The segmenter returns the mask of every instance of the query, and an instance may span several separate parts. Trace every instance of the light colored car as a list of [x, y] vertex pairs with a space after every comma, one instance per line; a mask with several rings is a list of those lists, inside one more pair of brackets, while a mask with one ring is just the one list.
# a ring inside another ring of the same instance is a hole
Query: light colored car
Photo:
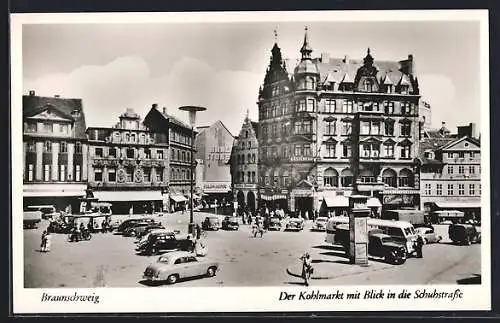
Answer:
[[442, 240], [442, 236], [437, 235], [433, 228], [429, 227], [419, 227], [415, 229], [415, 230], [417, 234], [418, 235], [422, 236], [423, 239], [426, 244], [434, 243], [438, 243]]
[[290, 218], [288, 222], [285, 227], [285, 231], [299, 231], [303, 230], [304, 226], [304, 219], [302, 218]]
[[328, 218], [326, 217], [318, 217], [314, 222], [312, 228], [312, 230], [323, 231], [325, 231], [327, 226]]
[[170, 284], [174, 284], [180, 279], [192, 277], [204, 276], [213, 277], [219, 269], [219, 263], [208, 259], [204, 257], [202, 258], [197, 257], [192, 253], [180, 251], [174, 251], [176, 252], [171, 252], [158, 258], [157, 262], [149, 265], [144, 272], [143, 278], [149, 281], [165, 281]]

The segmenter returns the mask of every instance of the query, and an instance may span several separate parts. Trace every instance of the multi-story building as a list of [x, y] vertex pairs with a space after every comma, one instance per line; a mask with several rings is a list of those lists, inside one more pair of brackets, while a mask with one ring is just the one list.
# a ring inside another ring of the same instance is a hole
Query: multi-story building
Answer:
[[152, 132], [141, 123], [140, 116], [131, 109], [127, 109], [119, 118], [119, 122], [113, 128], [90, 127], [86, 130], [89, 141], [88, 172], [88, 183], [94, 194], [100, 201], [111, 202], [113, 214], [139, 213], [150, 213], [163, 210], [164, 198], [162, 194], [167, 185], [169, 164], [168, 157], [168, 139], [165, 134]]
[[231, 185], [231, 171], [229, 161], [234, 140], [234, 137], [220, 120], [209, 126], [197, 127], [198, 133], [195, 140], [196, 154], [197, 159], [203, 160], [203, 177], [201, 180], [201, 190], [205, 200], [210, 204], [223, 202], [228, 203], [233, 200]]
[[273, 199], [286, 208], [301, 213], [317, 211], [323, 198], [327, 195], [339, 195], [352, 191], [353, 181], [352, 153], [354, 144], [359, 152], [358, 179], [357, 186], [360, 193], [372, 195], [371, 206], [379, 207], [382, 201], [384, 209], [409, 208], [418, 208], [420, 191], [415, 159], [418, 152], [420, 122], [418, 118], [420, 97], [413, 56], [401, 61], [375, 61], [369, 50], [364, 60], [334, 59], [325, 54], [317, 58], [311, 58], [312, 50], [306, 30], [301, 51], [301, 59], [290, 76], [283, 61], [280, 48], [276, 42], [271, 51], [272, 55], [263, 84], [259, 92], [259, 180], [261, 200]]
[[[192, 170], [191, 161], [192, 155], [192, 141], [196, 133], [191, 127], [175, 117], [171, 115], [167, 114], [167, 110], [165, 107], [160, 111], [157, 104], [154, 104], [144, 119], [144, 124], [152, 131], [167, 135], [169, 150], [169, 167], [168, 198], [170, 203], [169, 210], [178, 210], [184, 208], [190, 197], [191, 180], [195, 181], [195, 170]], [[199, 198], [199, 196], [194, 196], [194, 198]], [[193, 148], [193, 152], [197, 151]]]
[[81, 99], [75, 99], [55, 97], [45, 97], [37, 96], [34, 91], [30, 91], [29, 95], [23, 96], [23, 194], [24, 206], [33, 205], [53, 205], [59, 210], [70, 212], [79, 209], [79, 203], [78, 198], [86, 195], [87, 181], [87, 139], [85, 133], [86, 126], [84, 113]]
[[421, 208], [428, 213], [441, 210], [456, 210], [464, 212], [466, 219], [480, 219], [481, 211], [481, 160], [480, 141], [474, 138], [474, 125], [459, 128], [458, 135], [450, 135], [438, 138], [428, 137], [422, 141], [423, 150], [420, 158], [421, 188]]
[[234, 200], [237, 201], [238, 208], [247, 209], [251, 212], [255, 211], [257, 206], [258, 188], [258, 139], [258, 123], [249, 120], [248, 112], [238, 136], [235, 139], [231, 155], [232, 177]]

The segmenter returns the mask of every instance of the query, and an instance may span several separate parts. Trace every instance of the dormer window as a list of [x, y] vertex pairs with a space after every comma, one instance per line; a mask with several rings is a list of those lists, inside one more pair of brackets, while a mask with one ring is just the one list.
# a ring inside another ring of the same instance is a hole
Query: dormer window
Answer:
[[372, 92], [373, 90], [373, 81], [368, 79], [365, 79], [363, 83], [363, 87], [365, 92]]
[[393, 93], [394, 89], [394, 86], [392, 85], [386, 85], [386, 93]]
[[400, 93], [403, 94], [408, 94], [408, 86], [406, 85], [401, 85], [400, 89]]
[[71, 113], [71, 116], [74, 118], [79, 118], [81, 114], [79, 110], [78, 109], [74, 109]]

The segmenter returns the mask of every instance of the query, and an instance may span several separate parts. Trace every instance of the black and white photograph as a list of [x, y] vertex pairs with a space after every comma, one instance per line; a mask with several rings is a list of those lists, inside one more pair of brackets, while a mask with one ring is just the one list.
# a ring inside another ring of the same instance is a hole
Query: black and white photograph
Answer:
[[12, 15], [12, 131], [13, 225], [14, 299], [20, 311], [163, 311], [220, 311], [432, 309], [488, 309], [490, 305], [490, 271], [488, 20], [487, 10], [446, 12], [271, 12]]

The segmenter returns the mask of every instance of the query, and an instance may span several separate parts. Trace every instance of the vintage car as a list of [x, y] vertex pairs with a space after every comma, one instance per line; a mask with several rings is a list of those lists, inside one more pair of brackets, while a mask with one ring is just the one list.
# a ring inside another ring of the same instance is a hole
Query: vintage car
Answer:
[[137, 245], [136, 250], [139, 254], [154, 255], [165, 252], [169, 251], [178, 250], [189, 251], [194, 247], [192, 242], [186, 238], [178, 238], [174, 232], [166, 232], [164, 233], [150, 234], [146, 242]]
[[24, 211], [23, 227], [26, 229], [29, 228], [37, 228], [38, 223], [40, 223], [42, 218], [42, 212], [40, 211]]
[[303, 230], [304, 226], [304, 219], [302, 218], [290, 218], [285, 227], [285, 231], [299, 231]]
[[415, 229], [416, 233], [423, 238], [425, 244], [435, 243], [439, 243], [442, 239], [442, 236], [436, 234], [436, 233], [432, 227], [427, 227], [423, 226]]
[[368, 240], [368, 253], [370, 256], [383, 258], [387, 263], [393, 264], [397, 265], [405, 263], [407, 257], [405, 245], [395, 240], [391, 236], [384, 234], [380, 233], [377, 233], [369, 235]]
[[281, 231], [282, 226], [281, 221], [279, 217], [272, 217], [269, 219], [268, 230]]
[[450, 239], [453, 243], [463, 245], [469, 245], [473, 243], [481, 243], [481, 233], [479, 228], [473, 225], [467, 224], [451, 224], [448, 229], [448, 234]]
[[211, 230], [218, 231], [220, 228], [220, 221], [218, 217], [216, 216], [207, 216], [202, 223], [202, 229], [205, 230]]
[[142, 235], [147, 230], [156, 229], [160, 229], [164, 228], [162, 224], [161, 223], [153, 222], [139, 222], [126, 229], [123, 233], [124, 236], [136, 237]]
[[176, 233], [166, 229], [153, 229], [149, 231], [150, 232], [145, 231], [145, 234], [141, 236], [136, 237], [136, 241], [135, 243], [139, 246], [144, 243], [147, 242], [150, 236], [155, 234], [166, 233], [172, 233], [176, 234]]
[[117, 230], [118, 232], [122, 233], [128, 228], [133, 226], [137, 223], [142, 222], [154, 222], [154, 219], [149, 217], [137, 217], [139, 218], [135, 218], [127, 219], [122, 222], [118, 225]]
[[42, 218], [45, 219], [49, 219], [58, 217], [61, 214], [57, 212], [55, 207], [52, 205], [36, 205], [32, 206], [28, 206], [25, 211], [40, 211], [42, 214]]
[[327, 221], [328, 223], [328, 218], [326, 217], [319, 217], [313, 222], [312, 229], [312, 230], [319, 231], [326, 231]]
[[159, 257], [157, 261], [146, 268], [143, 275], [143, 279], [152, 282], [161, 282], [165, 281], [170, 284], [174, 284], [180, 279], [205, 276], [213, 277], [219, 269], [219, 263], [205, 258], [197, 258], [194, 254], [186, 252], [173, 252]]
[[237, 230], [239, 229], [239, 225], [238, 218], [236, 217], [231, 216], [227, 216], [223, 219], [222, 224], [222, 229], [225, 230]]
[[47, 228], [47, 231], [51, 233], [69, 233], [71, 230], [71, 226], [65, 222], [59, 219], [57, 220], [51, 220]]

